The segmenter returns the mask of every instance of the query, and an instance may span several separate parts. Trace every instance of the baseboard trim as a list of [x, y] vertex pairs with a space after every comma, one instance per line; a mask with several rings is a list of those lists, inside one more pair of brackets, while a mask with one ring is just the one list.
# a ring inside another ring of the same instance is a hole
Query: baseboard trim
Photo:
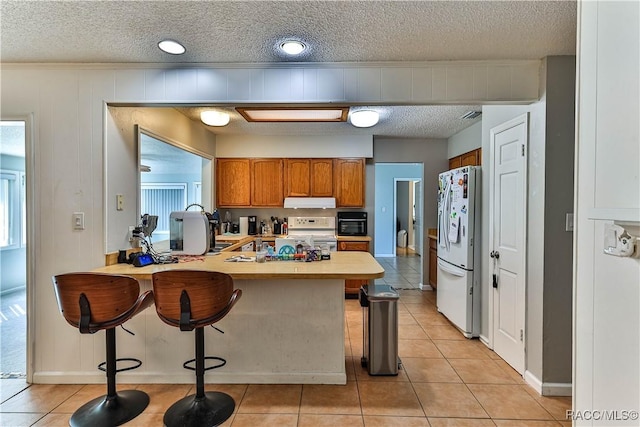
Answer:
[[542, 383], [534, 374], [529, 371], [525, 371], [524, 377], [523, 377], [526, 383], [530, 385], [536, 391], [540, 394], [542, 395]]
[[[216, 375], [207, 375], [205, 380], [206, 384], [325, 384], [346, 385], [346, 373], [298, 373], [284, 374], [280, 373], [272, 374], [249, 373], [245, 374], [231, 373], [216, 373]], [[33, 383], [38, 384], [106, 384], [104, 373], [96, 373], [47, 371], [33, 374]], [[196, 381], [193, 373], [175, 374], [169, 374], [158, 372], [148, 372], [146, 373], [118, 374], [116, 380], [118, 384], [148, 384], [156, 383], [177, 384], [192, 384]]]
[[479, 336], [479, 340], [486, 346], [490, 349], [493, 350], [493, 348], [489, 340], [485, 335], [481, 334]]
[[435, 289], [431, 286], [432, 285], [426, 284], [427, 285], [421, 283], [420, 282], [419, 287], [420, 289], [424, 291], [431, 291]]
[[533, 374], [529, 371], [525, 371], [524, 380], [532, 387], [542, 396], [572, 396], [572, 383], [550, 383], [548, 382], [544, 383], [541, 381]]

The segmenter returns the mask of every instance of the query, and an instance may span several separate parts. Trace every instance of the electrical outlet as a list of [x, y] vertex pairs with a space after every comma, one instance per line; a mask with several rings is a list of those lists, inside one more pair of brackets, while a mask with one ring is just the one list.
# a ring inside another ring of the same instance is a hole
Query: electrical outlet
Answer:
[[116, 208], [118, 211], [122, 211], [124, 208], [124, 196], [121, 194], [117, 194], [116, 197]]
[[72, 219], [73, 229], [76, 230], [83, 230], [85, 229], [84, 218], [84, 212], [74, 212], [72, 215]]

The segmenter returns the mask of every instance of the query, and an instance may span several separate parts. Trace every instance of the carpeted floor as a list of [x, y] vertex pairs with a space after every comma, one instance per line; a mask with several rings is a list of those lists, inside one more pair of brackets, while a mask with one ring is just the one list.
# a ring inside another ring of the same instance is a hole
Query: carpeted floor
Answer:
[[0, 378], [24, 378], [26, 375], [26, 293], [24, 288], [0, 295]]

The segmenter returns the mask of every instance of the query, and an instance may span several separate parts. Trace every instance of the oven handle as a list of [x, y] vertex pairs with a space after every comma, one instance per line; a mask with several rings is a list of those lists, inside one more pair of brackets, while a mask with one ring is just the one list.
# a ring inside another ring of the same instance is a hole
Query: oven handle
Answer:
[[367, 220], [365, 219], [340, 219], [337, 221], [342, 222], [362, 222]]

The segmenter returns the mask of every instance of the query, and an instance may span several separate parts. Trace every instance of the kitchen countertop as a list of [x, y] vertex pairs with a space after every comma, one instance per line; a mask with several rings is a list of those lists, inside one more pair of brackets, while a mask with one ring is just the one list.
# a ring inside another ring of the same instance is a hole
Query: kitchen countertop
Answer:
[[[216, 325], [225, 335], [217, 334], [208, 328], [210, 348], [228, 361], [224, 368], [207, 372], [206, 383], [240, 384], [346, 384], [344, 291], [346, 279], [372, 279], [384, 277], [384, 270], [369, 252], [331, 252], [331, 259], [311, 262], [286, 261], [254, 262], [224, 262], [227, 258], [238, 255], [255, 256], [255, 252], [221, 252], [216, 255], [185, 257], [188, 262], [135, 267], [129, 264], [116, 264], [95, 269], [94, 272], [129, 275], [139, 280], [142, 290], [152, 289], [152, 274], [159, 271], [184, 269], [218, 271], [230, 274], [234, 280], [234, 287], [242, 290], [242, 296], [227, 316]], [[167, 326], [161, 321], [153, 310], [145, 310], [129, 322], [136, 332], [136, 337], [123, 336], [123, 345], [129, 353], [137, 355], [143, 362], [142, 369], [122, 373], [118, 375], [120, 383], [193, 383], [192, 374], [182, 368], [183, 361], [193, 356], [193, 336]], [[99, 383], [104, 381], [104, 373], [101, 377], [92, 366], [83, 371], [53, 373], [51, 377], [56, 383], [91, 382]], [[238, 240], [238, 244], [246, 238], [249, 242], [256, 236], [246, 236]]]
[[255, 252], [220, 252], [219, 254], [184, 258], [190, 261], [170, 264], [154, 264], [143, 267], [135, 267], [129, 264], [115, 264], [95, 269], [94, 272], [128, 275], [140, 279], [151, 279], [153, 272], [177, 269], [190, 269], [197, 270], [218, 271], [230, 274], [235, 279], [263, 279], [267, 278], [286, 279], [376, 279], [384, 276], [384, 270], [369, 252], [343, 251], [345, 252], [332, 252], [330, 260], [310, 262], [290, 261], [272, 261], [263, 263], [249, 262], [224, 262], [225, 259], [242, 254], [249, 257], [255, 256]]

